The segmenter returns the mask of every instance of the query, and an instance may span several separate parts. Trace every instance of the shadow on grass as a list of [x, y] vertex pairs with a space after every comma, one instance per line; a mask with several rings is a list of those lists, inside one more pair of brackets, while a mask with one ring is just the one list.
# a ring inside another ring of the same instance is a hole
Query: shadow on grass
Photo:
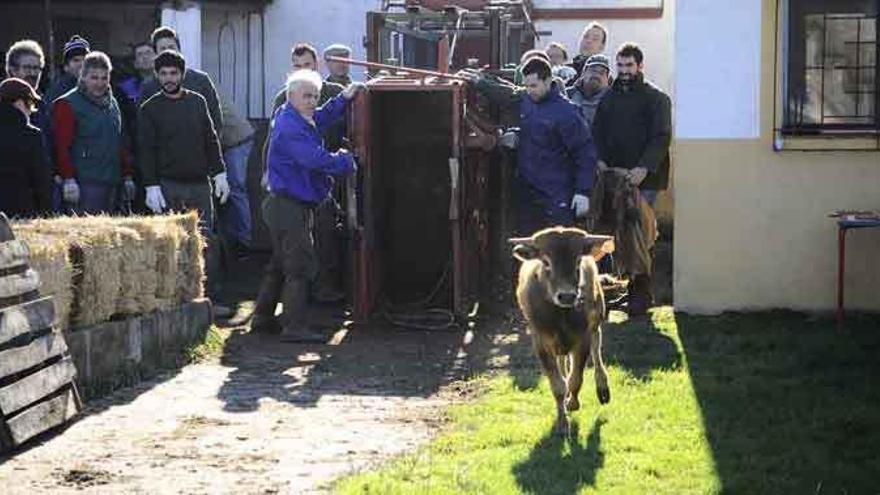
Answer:
[[518, 485], [524, 493], [569, 495], [578, 493], [581, 489], [595, 484], [596, 474], [604, 466], [604, 454], [601, 448], [601, 430], [604, 420], [597, 417], [584, 445], [580, 444], [579, 427], [577, 421], [572, 420], [570, 436], [562, 438], [550, 431], [533, 447], [528, 459], [517, 465], [513, 469]]
[[876, 493], [880, 477], [880, 389], [876, 380], [880, 374], [880, 317], [864, 316], [850, 320], [846, 331], [837, 331], [831, 319], [817, 319], [786, 311], [760, 314], [723, 315], [716, 317], [676, 316], [678, 329], [718, 474], [725, 493], [790, 493], [833, 494]]
[[[603, 358], [606, 365], [618, 366], [639, 380], [649, 380], [652, 371], [678, 369], [682, 363], [682, 358], [674, 340], [669, 336], [662, 333], [649, 319], [630, 320], [622, 323], [603, 323]], [[510, 364], [509, 371], [518, 390], [523, 391], [533, 390], [537, 387], [542, 375], [538, 362], [531, 345], [531, 336], [526, 334], [524, 329], [519, 332], [519, 340], [504, 351], [510, 354]], [[584, 373], [589, 373], [591, 368], [587, 368]]]
[[682, 358], [675, 342], [671, 337], [661, 332], [649, 318], [641, 318], [619, 323], [604, 323], [603, 328], [603, 357], [605, 364], [619, 367], [637, 379], [642, 381], [649, 380], [653, 370], [672, 370], [680, 368], [682, 363]]

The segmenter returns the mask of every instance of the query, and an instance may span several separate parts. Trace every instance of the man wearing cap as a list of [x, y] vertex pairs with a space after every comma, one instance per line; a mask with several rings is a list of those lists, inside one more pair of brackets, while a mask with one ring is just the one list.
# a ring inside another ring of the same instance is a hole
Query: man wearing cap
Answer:
[[597, 108], [603, 97], [609, 91], [610, 81], [610, 63], [607, 56], [600, 54], [591, 56], [586, 62], [581, 77], [576, 81], [574, 86], [567, 89], [566, 93], [571, 102], [579, 107], [581, 115], [588, 129], [592, 124]]
[[43, 144], [40, 130], [29, 123], [29, 115], [34, 112], [40, 98], [32, 87], [22, 79], [10, 78], [0, 83], [0, 211], [11, 217], [29, 217], [38, 216], [50, 211], [50, 182], [48, 170], [43, 163]]
[[112, 66], [108, 55], [97, 51], [88, 54], [84, 59], [77, 86], [63, 95], [54, 102], [52, 112], [53, 120], [52, 124], [57, 170], [63, 181], [63, 199], [71, 210], [79, 214], [116, 213], [119, 198], [131, 201], [135, 192], [131, 162], [125, 143], [120, 108], [110, 88]]
[[325, 79], [325, 81], [335, 83], [345, 87], [352, 83], [349, 66], [347, 63], [326, 60], [328, 56], [333, 56], [345, 58], [350, 58], [352, 52], [351, 48], [343, 44], [333, 44], [324, 49], [323, 53], [329, 75]]
[[45, 96], [50, 107], [54, 100], [76, 87], [79, 79], [85, 57], [90, 51], [90, 45], [88, 41], [78, 35], [74, 35], [69, 41], [65, 43], [63, 53], [63, 72], [57, 76], [47, 91]]

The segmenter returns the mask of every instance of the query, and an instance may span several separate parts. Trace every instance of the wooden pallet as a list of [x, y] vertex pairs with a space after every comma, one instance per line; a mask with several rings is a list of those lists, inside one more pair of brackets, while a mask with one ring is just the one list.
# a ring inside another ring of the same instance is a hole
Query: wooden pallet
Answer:
[[6, 218], [0, 212], [0, 452], [15, 448], [39, 434], [68, 422], [81, 409], [81, 401], [74, 382], [76, 370], [62, 334], [53, 332], [54, 308], [52, 297], [39, 297], [39, 277], [29, 266], [28, 250], [25, 243], [15, 240]]

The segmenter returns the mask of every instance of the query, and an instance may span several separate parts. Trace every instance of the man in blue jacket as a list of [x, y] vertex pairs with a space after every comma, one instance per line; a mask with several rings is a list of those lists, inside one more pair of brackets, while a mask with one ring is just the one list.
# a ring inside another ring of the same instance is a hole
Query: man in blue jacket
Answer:
[[323, 343], [327, 338], [309, 325], [308, 299], [310, 287], [318, 272], [318, 260], [314, 248], [312, 232], [315, 208], [327, 199], [334, 183], [334, 177], [353, 173], [356, 165], [351, 154], [343, 148], [334, 153], [328, 152], [323, 143], [322, 133], [330, 126], [343, 117], [350, 101], [363, 85], [355, 82], [321, 107], [317, 109], [322, 83], [320, 75], [313, 70], [298, 70], [289, 77], [286, 85], [287, 103], [276, 110], [270, 129], [267, 170], [269, 194], [263, 204], [263, 215], [271, 233], [273, 253], [255, 308], [252, 327], [264, 326], [274, 315], [276, 287], [282, 285], [281, 298], [283, 313], [279, 320], [282, 330], [282, 341]]
[[517, 177], [515, 188], [517, 235], [529, 235], [543, 228], [557, 225], [572, 226], [577, 218], [586, 216], [589, 209], [588, 194], [592, 186], [597, 157], [591, 136], [576, 106], [565, 98], [561, 81], [553, 79], [549, 62], [540, 57], [533, 57], [525, 62], [522, 68], [524, 87], [517, 87], [494, 84], [478, 73], [466, 72], [461, 74], [476, 83], [476, 88], [499, 105], [519, 104], [520, 128], [516, 145], [518, 157]]

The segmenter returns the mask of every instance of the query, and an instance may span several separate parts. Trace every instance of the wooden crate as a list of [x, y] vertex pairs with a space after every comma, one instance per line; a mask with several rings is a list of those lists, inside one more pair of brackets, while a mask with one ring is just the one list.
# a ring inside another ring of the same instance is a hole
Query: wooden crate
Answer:
[[15, 240], [5, 216], [0, 213], [0, 452], [9, 450], [46, 431], [66, 423], [78, 413], [81, 403], [74, 381], [76, 370], [62, 334], [53, 330], [55, 313], [52, 297], [39, 297], [39, 280], [35, 272], [28, 265], [28, 250], [26, 244]]

